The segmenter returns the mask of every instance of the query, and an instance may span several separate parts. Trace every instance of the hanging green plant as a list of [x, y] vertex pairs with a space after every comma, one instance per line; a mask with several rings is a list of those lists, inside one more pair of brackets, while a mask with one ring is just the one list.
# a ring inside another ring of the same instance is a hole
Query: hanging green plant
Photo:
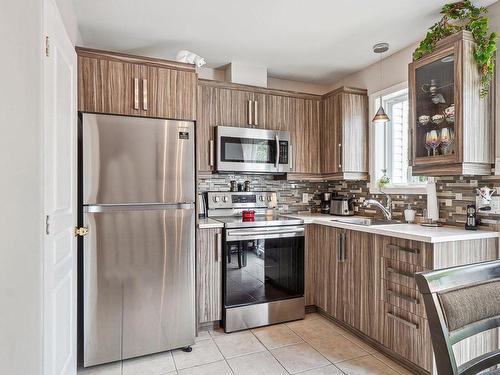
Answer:
[[481, 74], [481, 97], [487, 96], [494, 72], [497, 35], [496, 33], [489, 33], [488, 18], [484, 15], [488, 10], [483, 7], [475, 7], [470, 0], [466, 0], [458, 2], [444, 5], [441, 11], [444, 17], [430, 28], [425, 38], [414, 52], [413, 57], [414, 61], [431, 52], [435, 49], [437, 42], [453, 34], [462, 30], [466, 30], [471, 32], [476, 45], [474, 53], [474, 58], [477, 64]]

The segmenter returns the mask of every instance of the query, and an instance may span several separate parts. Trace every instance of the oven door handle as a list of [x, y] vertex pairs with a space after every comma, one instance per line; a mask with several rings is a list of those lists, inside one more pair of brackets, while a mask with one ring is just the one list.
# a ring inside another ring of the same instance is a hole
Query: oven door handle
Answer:
[[276, 228], [270, 229], [264, 229], [260, 228], [252, 230], [244, 229], [246, 230], [226, 230], [226, 240], [229, 241], [245, 240], [260, 239], [283, 238], [292, 237], [299, 237], [304, 236], [304, 227], [290, 227], [292, 228], [280, 229]]

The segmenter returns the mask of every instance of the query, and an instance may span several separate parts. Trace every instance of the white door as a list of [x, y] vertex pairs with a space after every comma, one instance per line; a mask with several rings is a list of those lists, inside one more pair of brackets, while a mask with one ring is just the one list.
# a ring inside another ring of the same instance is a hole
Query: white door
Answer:
[[60, 14], [54, 0], [45, 0], [44, 5], [44, 37], [48, 43], [43, 58], [43, 121], [44, 143], [43, 149], [44, 167], [44, 210], [46, 221], [46, 230], [44, 244], [44, 268], [43, 347], [44, 375], [76, 375], [77, 321], [77, 248], [73, 230], [77, 218], [76, 213], [77, 197], [76, 193], [77, 165], [77, 137], [76, 79], [77, 63], [75, 50], [64, 28]]

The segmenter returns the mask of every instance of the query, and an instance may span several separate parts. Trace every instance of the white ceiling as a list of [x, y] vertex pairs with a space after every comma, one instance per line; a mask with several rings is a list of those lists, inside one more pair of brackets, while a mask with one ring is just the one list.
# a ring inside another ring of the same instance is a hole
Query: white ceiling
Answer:
[[[372, 51], [372, 45], [383, 40], [391, 44], [389, 55], [423, 38], [428, 27], [438, 19], [441, 6], [450, 0], [247, 0], [75, 0], [78, 23], [84, 45], [88, 47], [141, 54], [173, 60], [180, 49], [189, 49], [206, 58], [208, 67], [216, 68], [235, 61], [267, 67], [270, 76], [307, 82], [328, 84], [336, 81], [375, 62], [377, 58]], [[480, 4], [491, 4], [497, 0], [482, 0]]]

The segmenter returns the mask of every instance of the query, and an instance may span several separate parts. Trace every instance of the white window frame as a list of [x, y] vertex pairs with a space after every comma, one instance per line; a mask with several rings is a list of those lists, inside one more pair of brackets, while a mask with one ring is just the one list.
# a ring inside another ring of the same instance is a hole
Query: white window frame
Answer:
[[[401, 90], [408, 89], [408, 82], [402, 82], [385, 89], [375, 92], [369, 94], [369, 105], [370, 121], [369, 128], [370, 150], [369, 166], [370, 178], [369, 190], [371, 194], [377, 194], [381, 192], [381, 190], [378, 186], [378, 182], [376, 178], [376, 171], [382, 168], [384, 155], [376, 154], [376, 138], [384, 137], [384, 125], [378, 124], [374, 124], [371, 120], [379, 108], [376, 108], [376, 102], [379, 98]], [[390, 194], [399, 194], [403, 195], [410, 194], [426, 195], [426, 183], [418, 184], [414, 183], [406, 184], [392, 184], [392, 183], [383, 187], [383, 192]]]

